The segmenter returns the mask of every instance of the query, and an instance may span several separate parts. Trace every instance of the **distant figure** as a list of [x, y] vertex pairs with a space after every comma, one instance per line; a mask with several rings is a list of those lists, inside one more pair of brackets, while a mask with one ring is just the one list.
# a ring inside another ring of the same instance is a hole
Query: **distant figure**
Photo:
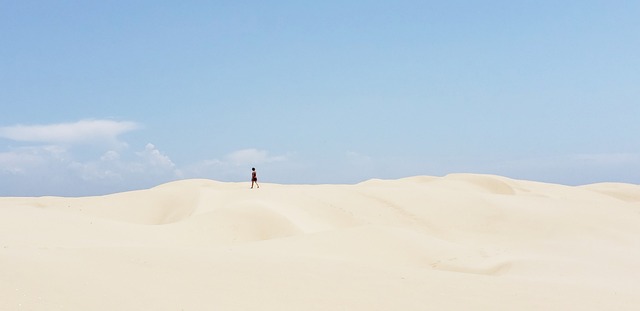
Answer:
[[258, 189], [259, 187], [259, 185], [257, 181], [257, 174], [255, 168], [252, 168], [252, 175], [251, 182], [252, 180], [251, 188], [252, 190], [255, 182], [256, 185]]

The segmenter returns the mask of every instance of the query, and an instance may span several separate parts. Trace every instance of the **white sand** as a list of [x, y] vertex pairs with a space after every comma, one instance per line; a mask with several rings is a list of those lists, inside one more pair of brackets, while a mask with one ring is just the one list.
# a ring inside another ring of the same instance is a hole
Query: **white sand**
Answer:
[[262, 183], [260, 189], [249, 190], [249, 183], [222, 183], [206, 180], [184, 180], [146, 190], [95, 197], [73, 198], [0, 198], [0, 310], [421, 310], [640, 310], [640, 186], [627, 184], [602, 184], [574, 187], [515, 180], [496, 176], [457, 174], [444, 177], [415, 177], [391, 181], [374, 180], [355, 185], [282, 185]]

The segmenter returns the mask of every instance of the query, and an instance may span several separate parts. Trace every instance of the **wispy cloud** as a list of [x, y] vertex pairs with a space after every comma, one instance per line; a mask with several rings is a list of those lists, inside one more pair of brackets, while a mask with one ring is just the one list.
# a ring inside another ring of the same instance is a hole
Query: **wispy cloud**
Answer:
[[120, 139], [120, 135], [140, 128], [139, 123], [127, 121], [101, 120], [82, 120], [77, 122], [42, 125], [20, 125], [0, 127], [0, 137], [27, 144], [27, 146], [12, 147], [0, 152], [0, 191], [8, 194], [14, 193], [28, 195], [57, 194], [93, 194], [129, 190], [133, 188], [148, 187], [179, 178], [180, 172], [169, 156], [160, 151], [155, 145], [149, 143], [140, 150], [131, 150], [126, 142]]
[[35, 168], [39, 168], [43, 166], [51, 160], [59, 159], [64, 151], [55, 146], [40, 146], [38, 147], [25, 147], [13, 149], [9, 151], [0, 153], [0, 173], [9, 173], [12, 175], [20, 175], [27, 174]]
[[193, 177], [201, 177], [229, 181], [245, 180], [248, 173], [248, 169], [252, 166], [262, 165], [272, 167], [288, 163], [291, 159], [291, 154], [279, 155], [272, 155], [269, 151], [251, 148], [234, 151], [229, 153], [220, 158], [210, 159], [197, 162], [187, 166], [180, 170], [184, 177], [192, 178]]
[[16, 141], [27, 142], [53, 144], [74, 144], [101, 141], [112, 142], [116, 142], [118, 136], [125, 133], [139, 128], [140, 127], [136, 122], [107, 120], [81, 120], [81, 121], [70, 123], [62, 123], [43, 125], [17, 125], [4, 127], [0, 127], [0, 137]]
[[100, 194], [130, 190], [138, 188], [150, 187], [182, 177], [172, 160], [153, 145], [149, 143], [141, 151], [131, 151], [127, 149], [115, 150], [109, 150], [94, 158], [82, 159], [71, 149], [62, 148], [54, 145], [34, 146], [16, 148], [0, 153], [0, 195], [85, 195]]
[[[265, 169], [278, 167], [286, 163], [291, 155], [274, 155], [266, 150], [251, 148], [233, 151], [217, 159], [206, 160], [178, 167], [171, 158], [152, 143], [147, 143], [144, 147], [132, 150], [128, 147], [112, 149], [104, 146], [92, 147], [88, 156], [81, 153], [81, 148], [69, 148], [62, 144], [45, 144], [14, 148], [0, 153], [0, 191], [0, 195], [6, 195], [13, 189], [13, 195], [41, 195], [45, 194], [64, 195], [86, 195], [101, 194], [155, 186], [176, 179], [201, 177], [229, 181], [245, 180], [249, 166], [259, 166]], [[79, 142], [83, 140], [68, 138], [67, 142]], [[50, 137], [39, 137], [43, 140], [54, 140]], [[111, 137], [115, 137], [117, 131], [113, 130]], [[103, 149], [99, 154], [95, 152]]]
[[162, 181], [173, 179], [181, 176], [172, 160], [166, 155], [159, 150], [152, 144], [148, 143], [142, 151], [134, 152], [135, 157], [128, 154], [122, 155], [119, 151], [110, 150], [104, 153], [99, 159], [81, 162], [75, 161], [68, 164], [69, 169], [76, 175], [86, 181], [101, 180], [123, 181], [128, 180], [132, 181], [153, 178], [157, 178]]
[[175, 165], [170, 158], [159, 150], [152, 143], [148, 143], [143, 151], [136, 153], [139, 158], [143, 159], [146, 166], [152, 167], [160, 170], [167, 171], [174, 169]]

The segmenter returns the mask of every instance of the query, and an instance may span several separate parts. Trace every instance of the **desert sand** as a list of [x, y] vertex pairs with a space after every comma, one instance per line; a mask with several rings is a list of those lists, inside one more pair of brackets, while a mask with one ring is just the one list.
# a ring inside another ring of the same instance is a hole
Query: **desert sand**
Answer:
[[443, 177], [413, 177], [396, 180], [372, 180], [353, 185], [286, 185], [262, 183], [260, 189], [249, 190], [249, 183], [225, 183], [202, 179], [176, 181], [150, 189], [92, 197], [0, 197], [0, 310], [338, 310], [640, 310], [640, 185], [608, 183], [574, 187], [512, 179], [489, 175], [454, 174]]

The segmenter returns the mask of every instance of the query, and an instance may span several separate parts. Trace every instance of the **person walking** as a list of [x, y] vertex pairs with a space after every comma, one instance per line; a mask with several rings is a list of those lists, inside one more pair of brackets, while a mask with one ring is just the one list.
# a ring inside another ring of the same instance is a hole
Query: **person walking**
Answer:
[[252, 168], [251, 187], [252, 190], [254, 185], [254, 182], [258, 189], [259, 187], [259, 185], [257, 181], [257, 174], [255, 168]]

